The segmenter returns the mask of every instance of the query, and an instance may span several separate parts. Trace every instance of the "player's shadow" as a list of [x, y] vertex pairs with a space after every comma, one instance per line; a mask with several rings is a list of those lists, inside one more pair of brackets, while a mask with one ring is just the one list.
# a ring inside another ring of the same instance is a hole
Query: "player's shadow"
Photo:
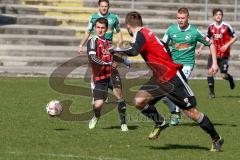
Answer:
[[[119, 130], [121, 128], [120, 125], [118, 126], [112, 126], [101, 128], [103, 129], [107, 129], [105, 130], [112, 129], [118, 129]], [[131, 130], [135, 130], [139, 128], [139, 126], [135, 125], [128, 125], [128, 129]]]
[[61, 128], [57, 128], [53, 130], [60, 131], [68, 131], [70, 129]]
[[240, 98], [240, 96], [229, 95], [227, 96], [218, 96], [215, 98]]
[[196, 149], [200, 150], [204, 150], [209, 151], [209, 148], [205, 147], [202, 147], [198, 145], [194, 145], [178, 144], [165, 144], [165, 146], [144, 146], [154, 150], [166, 150], [181, 149], [187, 149], [196, 150]]
[[[239, 125], [233, 124], [229, 124], [217, 123], [213, 123], [214, 126], [227, 126], [232, 127], [236, 127]], [[197, 127], [200, 125], [196, 123], [183, 123], [178, 126], [181, 126], [194, 127], [196, 126]]]

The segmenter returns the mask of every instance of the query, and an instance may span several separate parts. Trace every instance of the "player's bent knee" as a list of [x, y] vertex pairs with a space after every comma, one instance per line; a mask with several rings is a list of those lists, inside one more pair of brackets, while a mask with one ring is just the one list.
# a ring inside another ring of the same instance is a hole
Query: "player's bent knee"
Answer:
[[146, 102], [146, 98], [142, 97], [135, 97], [134, 102], [135, 100], [135, 107], [140, 110], [147, 104]]
[[103, 100], [97, 100], [93, 102], [95, 103], [94, 104], [95, 108], [99, 108], [102, 107], [102, 106], [104, 102]]
[[201, 116], [201, 112], [198, 111], [196, 107], [194, 107], [190, 109], [184, 111], [189, 118], [197, 122], [198, 121], [200, 116]]
[[221, 74], [222, 79], [227, 79], [228, 77], [228, 75], [224, 73]]

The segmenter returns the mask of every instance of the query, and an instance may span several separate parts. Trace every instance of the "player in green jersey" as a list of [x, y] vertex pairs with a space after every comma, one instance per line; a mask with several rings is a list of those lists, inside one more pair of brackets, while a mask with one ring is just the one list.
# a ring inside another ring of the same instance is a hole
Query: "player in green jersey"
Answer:
[[[91, 35], [91, 33], [95, 35], [95, 23], [98, 18], [104, 18], [108, 20], [108, 28], [104, 38], [109, 40], [112, 41], [113, 39], [113, 35], [114, 29], [117, 33], [118, 37], [118, 45], [119, 47], [122, 43], [123, 39], [122, 40], [122, 35], [119, 24], [118, 16], [115, 14], [109, 12], [110, 3], [109, 0], [99, 0], [98, 3], [99, 8], [99, 12], [97, 13], [92, 14], [89, 21], [87, 31], [86, 31], [84, 36], [80, 43], [78, 50], [79, 53], [83, 53], [83, 46]], [[113, 67], [111, 67], [111, 69], [112, 79], [116, 79], [120, 82], [116, 85], [119, 85], [119, 87], [114, 89], [113, 92], [117, 93], [118, 97], [117, 99], [118, 103], [118, 110], [121, 123], [121, 131], [128, 131], [128, 128], [126, 122], [126, 106], [125, 101], [123, 97], [121, 87], [122, 89], [122, 82], [121, 84], [120, 74], [118, 73], [117, 66]], [[94, 86], [93, 82], [91, 82], [91, 86], [92, 90], [93, 90], [95, 86]], [[123, 103], [125, 107], [121, 107]], [[129, 64], [131, 63], [129, 60]]]
[[[173, 61], [176, 63], [184, 65], [182, 70], [187, 79], [189, 79], [194, 67], [195, 63], [195, 51], [197, 43], [198, 41], [206, 46], [209, 46], [212, 57], [214, 60], [212, 67], [216, 69], [218, 68], [216, 61], [216, 50], [214, 45], [207, 36], [200, 32], [197, 27], [191, 24], [189, 24], [189, 12], [187, 8], [179, 8], [177, 14], [177, 22], [179, 23], [171, 25], [167, 30], [162, 40], [165, 44], [169, 45], [172, 47], [171, 54]], [[170, 124], [172, 125], [176, 125], [179, 123], [180, 117], [180, 112], [178, 107], [166, 97], [162, 100], [169, 108], [171, 113], [170, 120]]]
[[80, 43], [78, 50], [78, 52], [83, 52], [83, 47], [86, 42], [92, 33], [95, 34], [94, 27], [95, 22], [99, 17], [106, 18], [108, 21], [108, 30], [105, 35], [105, 38], [110, 40], [111, 42], [113, 39], [113, 37], [114, 29], [117, 33], [118, 39], [118, 46], [120, 46], [123, 40], [122, 35], [122, 33], [120, 29], [118, 16], [116, 14], [112, 13], [109, 12], [109, 9], [110, 5], [109, 0], [99, 0], [98, 4], [99, 6], [99, 12], [97, 13], [92, 14], [89, 21], [87, 31], [86, 31], [84, 36]]

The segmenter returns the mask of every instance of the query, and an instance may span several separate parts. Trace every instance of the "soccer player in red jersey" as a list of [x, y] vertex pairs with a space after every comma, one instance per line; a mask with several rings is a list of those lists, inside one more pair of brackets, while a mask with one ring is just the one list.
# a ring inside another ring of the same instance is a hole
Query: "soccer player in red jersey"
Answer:
[[[182, 71], [182, 64], [175, 64], [171, 58], [168, 52], [163, 44], [150, 29], [142, 26], [142, 20], [141, 15], [137, 12], [129, 12], [126, 17], [125, 22], [126, 27], [130, 35], [133, 36], [133, 42], [132, 46], [127, 49], [121, 50], [115, 50], [111, 52], [118, 54], [126, 54], [129, 56], [135, 56], [139, 54], [142, 56], [148, 66], [152, 70], [153, 75], [147, 83], [142, 86], [135, 96], [135, 107], [144, 115], [151, 119], [155, 122], [155, 126], [153, 130], [149, 135], [149, 139], [157, 139], [161, 131], [167, 127], [168, 125], [164, 119], [164, 117], [159, 114], [154, 105], [156, 101], [166, 96], [172, 101], [180, 107], [187, 116], [199, 124], [199, 126], [211, 136], [212, 142], [212, 146], [211, 151], [220, 151], [223, 143], [223, 139], [219, 135], [215, 129], [214, 126], [207, 116], [198, 110], [196, 106], [196, 100], [194, 95], [192, 91], [188, 85], [185, 77]], [[212, 74], [216, 73], [216, 69], [212, 68]]]
[[108, 88], [113, 89], [113, 92], [118, 102], [118, 109], [120, 117], [121, 125], [121, 131], [128, 131], [126, 123], [126, 104], [122, 95], [121, 88], [121, 81], [120, 77], [112, 76], [112, 68], [116, 68], [116, 61], [121, 62], [127, 65], [130, 65], [130, 61], [121, 58], [117, 56], [113, 56], [109, 51], [110, 41], [104, 37], [107, 30], [108, 24], [108, 20], [104, 18], [100, 18], [96, 20], [95, 25], [96, 35], [89, 40], [87, 44], [87, 52], [92, 69], [92, 78], [94, 87], [93, 88], [93, 95], [94, 101], [93, 105], [94, 117], [90, 120], [89, 125], [89, 129], [94, 129], [100, 117], [101, 109], [107, 97], [108, 92]]
[[[111, 12], [109, 12], [110, 6], [110, 1], [108, 0], [98, 0], [99, 13], [93, 13], [90, 17], [87, 29], [82, 39], [78, 48], [79, 55], [80, 54], [82, 54], [84, 50], [83, 51], [83, 47], [89, 38], [91, 34], [94, 35], [95, 35], [95, 29], [94, 25], [96, 20], [99, 18], [106, 18], [108, 21], [108, 31], [106, 32], [104, 37], [109, 40], [112, 41], [113, 41], [113, 37], [114, 31], [115, 30], [117, 34], [117, 40], [118, 38], [117, 45], [119, 47], [121, 46], [123, 41], [121, 29], [120, 28], [119, 19], [117, 15]], [[116, 79], [120, 78], [120, 75], [118, 71], [117, 67], [112, 67], [114, 68], [111, 68], [113, 74], [111, 75], [116, 77], [114, 78]], [[108, 99], [107, 97], [106, 102], [108, 102], [109, 98]], [[93, 86], [93, 85], [94, 84], [90, 85]]]
[[[223, 21], [223, 12], [221, 9], [217, 8], [212, 11], [214, 19], [214, 23], [210, 24], [208, 27], [208, 34], [209, 38], [212, 38], [215, 46], [216, 46], [217, 56], [217, 62], [219, 66], [222, 78], [229, 81], [230, 86], [231, 90], [235, 88], [235, 84], [232, 75], [228, 74], [228, 69], [229, 65], [228, 64], [228, 60], [230, 56], [230, 47], [237, 39], [237, 35], [231, 25]], [[209, 72], [208, 71], [208, 76], [207, 78], [210, 91], [209, 99], [210, 98], [215, 98], [214, 85], [214, 76]], [[209, 56], [208, 63], [208, 68], [211, 66], [212, 62], [212, 58], [213, 57]], [[201, 46], [198, 51], [198, 54], [201, 54], [201, 49], [202, 51], [203, 46]]]

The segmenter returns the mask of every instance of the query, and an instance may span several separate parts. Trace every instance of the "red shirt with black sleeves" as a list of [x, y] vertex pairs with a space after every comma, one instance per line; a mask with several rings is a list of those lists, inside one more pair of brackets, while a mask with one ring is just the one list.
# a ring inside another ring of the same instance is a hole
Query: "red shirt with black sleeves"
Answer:
[[108, 51], [109, 47], [110, 41], [106, 39], [102, 39], [96, 36], [95, 36], [89, 40], [87, 46], [87, 52], [89, 57], [89, 61], [91, 65], [92, 69], [93, 79], [94, 82], [107, 79], [108, 78], [111, 76], [111, 62], [113, 61], [113, 57], [111, 53]]
[[156, 37], [155, 33], [151, 32], [148, 28], [143, 27], [141, 28], [140, 28], [138, 32], [135, 33], [134, 38], [133, 48], [139, 52], [147, 64], [153, 72], [153, 77], [160, 82], [168, 81], [172, 79], [176, 74], [177, 70], [181, 70], [183, 65], [174, 63], [171, 57], [170, 58], [170, 54], [166, 49], [166, 48], [162, 42]]
[[230, 47], [228, 47], [228, 48], [225, 52], [221, 52], [220, 49], [220, 48], [231, 40], [231, 38], [235, 37], [237, 36], [234, 30], [231, 26], [231, 25], [225, 22], [223, 22], [218, 26], [217, 27], [215, 23], [210, 24], [208, 27], [208, 36], [213, 39], [213, 42], [216, 48], [217, 53], [217, 57], [220, 58], [228, 58], [230, 55]]

